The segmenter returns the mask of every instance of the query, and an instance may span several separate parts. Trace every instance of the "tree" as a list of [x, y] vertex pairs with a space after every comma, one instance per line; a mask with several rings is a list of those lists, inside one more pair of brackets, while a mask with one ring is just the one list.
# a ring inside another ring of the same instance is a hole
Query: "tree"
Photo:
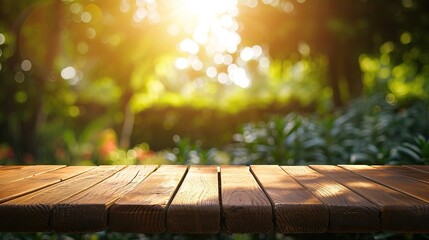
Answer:
[[[58, 53], [60, 26], [62, 10], [60, 1], [40, 1], [35, 3], [24, 1], [13, 4], [4, 2], [2, 5], [4, 19], [2, 19], [2, 30], [7, 34], [7, 39], [6, 50], [12, 54], [5, 56], [5, 68], [1, 73], [6, 81], [4, 90], [4, 101], [2, 101], [5, 117], [1, 123], [7, 130], [7, 134], [14, 140], [13, 143], [15, 149], [21, 149], [20, 142], [24, 142], [23, 146], [25, 150], [35, 156], [37, 153], [39, 138], [39, 130], [44, 126], [46, 119], [46, 115], [43, 108], [47, 91], [47, 82], [55, 68], [55, 61]], [[21, 160], [23, 156], [18, 154], [17, 158]], [[26, 101], [28, 97], [33, 101]], [[47, 44], [40, 45], [41, 41]], [[22, 89], [28, 89], [24, 93]], [[22, 131], [26, 136], [21, 135]], [[15, 151], [19, 153], [22, 151]]]
[[426, 49], [428, 45], [427, 39], [428, 19], [429, 15], [426, 10], [429, 6], [427, 1], [374, 1], [332, 0], [326, 1], [312, 0], [292, 2], [288, 1], [263, 1], [270, 4], [259, 3], [257, 8], [246, 8], [240, 16], [244, 26], [243, 37], [246, 41], [269, 45], [270, 54], [273, 58], [284, 59], [299, 51], [299, 46], [308, 46], [312, 53], [325, 55], [329, 59], [328, 84], [332, 89], [334, 106], [342, 106], [348, 99], [362, 95], [361, 72], [359, 66], [359, 56], [364, 53], [371, 54], [379, 54], [379, 47], [384, 43], [390, 41], [396, 44], [397, 60], [400, 61], [405, 51], [409, 49], [410, 45], [405, 46], [400, 43], [402, 34], [409, 33], [413, 38], [413, 46], [422, 49]]

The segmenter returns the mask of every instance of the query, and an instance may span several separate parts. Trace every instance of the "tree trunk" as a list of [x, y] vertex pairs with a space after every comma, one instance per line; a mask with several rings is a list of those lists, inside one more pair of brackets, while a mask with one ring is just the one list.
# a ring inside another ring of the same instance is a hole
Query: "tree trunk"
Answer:
[[344, 76], [347, 82], [349, 92], [348, 96], [349, 95], [351, 99], [356, 98], [362, 95], [363, 93], [363, 89], [362, 74], [359, 63], [359, 56], [356, 52], [351, 52], [345, 56], [344, 66], [345, 76]]
[[333, 44], [329, 48], [327, 55], [329, 59], [328, 79], [328, 83], [332, 90], [333, 94], [333, 102], [335, 108], [342, 107], [345, 103], [351, 99], [361, 96], [363, 91], [362, 75], [359, 64], [359, 54], [355, 51], [349, 48], [350, 42], [334, 41], [333, 39]]
[[120, 148], [124, 149], [128, 149], [130, 146], [130, 140], [132, 135], [135, 115], [132, 109], [131, 110], [130, 98], [128, 98], [128, 100], [125, 106], [124, 118], [119, 144]]
[[327, 55], [329, 60], [328, 71], [328, 84], [329, 86], [332, 90], [332, 97], [334, 108], [338, 108], [344, 105], [343, 104], [343, 103], [341, 95], [340, 86], [340, 79], [339, 68], [341, 63], [340, 63], [338, 54], [334, 49], [330, 49]]
[[[37, 158], [39, 154], [40, 144], [40, 131], [44, 128], [46, 121], [46, 115], [43, 110], [44, 102], [45, 104], [46, 88], [46, 82], [49, 76], [54, 69], [54, 63], [58, 53], [61, 30], [60, 24], [62, 16], [62, 2], [59, 0], [55, 0], [52, 4], [52, 6], [48, 6], [47, 8], [51, 7], [52, 12], [54, 21], [53, 28], [49, 34], [47, 38], [49, 42], [47, 55], [45, 60], [46, 68], [41, 70], [41, 72], [35, 76], [37, 84], [38, 92], [37, 98], [35, 99], [35, 103], [34, 114], [32, 118], [34, 122], [32, 133], [30, 139], [30, 144], [29, 148], [30, 152], [33, 156]], [[47, 12], [49, 9], [46, 9]]]
[[[39, 139], [40, 130], [44, 127], [46, 121], [46, 117], [43, 111], [44, 99], [46, 92], [46, 80], [53, 69], [55, 58], [58, 52], [60, 28], [60, 19], [62, 16], [61, 0], [55, 0], [52, 4], [50, 11], [54, 14], [53, 28], [46, 38], [48, 49], [44, 63], [45, 69], [37, 69], [33, 70], [33, 77], [35, 82], [30, 84], [36, 88], [37, 96], [29, 96], [28, 102], [32, 104], [31, 120], [28, 122], [23, 122], [23, 119], [18, 116], [19, 114], [15, 113], [17, 107], [13, 97], [17, 90], [16, 88], [7, 92], [9, 96], [7, 103], [9, 110], [5, 110], [10, 114], [9, 117], [13, 120], [5, 122], [12, 140], [12, 144], [18, 163], [24, 164], [23, 154], [28, 153], [35, 157], [37, 157], [41, 145]], [[19, 45], [20, 41], [20, 34], [28, 16], [39, 7], [47, 7], [36, 3], [28, 6], [15, 20], [12, 27], [12, 31], [16, 37], [15, 53], [8, 61], [6, 66], [10, 66], [9, 70], [11, 74], [16, 73], [14, 67], [22, 62]]]

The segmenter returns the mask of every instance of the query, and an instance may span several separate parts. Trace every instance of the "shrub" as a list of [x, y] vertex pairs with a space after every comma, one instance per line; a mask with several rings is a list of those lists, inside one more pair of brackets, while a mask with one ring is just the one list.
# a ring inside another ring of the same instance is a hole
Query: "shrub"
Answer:
[[266, 122], [245, 124], [239, 133], [235, 134], [236, 147], [231, 148], [232, 162], [242, 164], [285, 164], [289, 165], [296, 164], [300, 165], [305, 164], [429, 164], [428, 158], [429, 154], [429, 116], [428, 101], [418, 100], [401, 105], [387, 103], [382, 97], [376, 95], [371, 97], [362, 98], [353, 103], [341, 113], [332, 115], [306, 117], [292, 113], [282, 118], [276, 117]]
[[224, 162], [235, 164], [268, 164], [291, 165], [318, 164], [429, 164], [429, 105], [427, 100], [416, 100], [405, 103], [389, 103], [380, 95], [373, 96], [359, 99], [338, 114], [304, 116], [292, 112], [284, 117], [273, 117], [269, 121], [256, 123], [249, 123], [242, 126], [238, 133], [234, 134], [234, 143], [226, 147], [224, 153], [214, 149], [206, 151], [201, 149], [200, 144], [193, 144], [188, 139], [176, 141], [177, 147], [174, 152], [178, 155], [179, 163], [204, 164], [220, 164], [219, 160], [215, 161], [215, 156], [227, 153], [232, 157]]

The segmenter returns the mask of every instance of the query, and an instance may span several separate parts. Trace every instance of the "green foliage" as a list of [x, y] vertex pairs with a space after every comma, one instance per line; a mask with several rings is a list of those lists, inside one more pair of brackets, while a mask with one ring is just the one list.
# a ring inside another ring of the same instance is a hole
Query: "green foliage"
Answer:
[[366, 92], [371, 95], [383, 92], [389, 93], [388, 97], [390, 102], [402, 101], [408, 98], [428, 98], [429, 86], [429, 81], [427, 80], [429, 76], [429, 60], [420, 56], [423, 54], [419, 48], [414, 48], [408, 51], [404, 51], [402, 56], [404, 60], [397, 63], [394, 58], [397, 52], [393, 51], [398, 47], [391, 42], [385, 42], [380, 48], [380, 55], [371, 56], [364, 54], [360, 56], [360, 64], [363, 74], [363, 80]]
[[417, 100], [399, 105], [390, 103], [381, 95], [375, 95], [370, 97], [362, 98], [356, 101], [343, 111], [334, 115], [317, 115], [306, 116], [294, 113], [289, 114], [284, 117], [272, 117], [269, 121], [254, 123], [249, 123], [242, 126], [239, 132], [233, 135], [234, 143], [226, 147], [222, 152], [214, 148], [205, 151], [201, 146], [201, 142], [192, 143], [189, 139], [185, 139], [175, 136], [176, 147], [172, 151], [177, 157], [177, 163], [184, 164], [217, 164], [221, 163], [244, 164], [279, 164], [283, 165], [326, 164], [428, 164], [429, 104], [427, 100]]
[[[387, 102], [394, 104], [410, 97], [427, 98], [429, 90], [428, 27], [427, 2], [423, 1], [354, 1], [329, 0], [328, 3], [315, 1], [258, 1], [257, 7], [251, 6], [254, 1], [238, 1], [238, 16], [230, 18], [241, 40], [235, 51], [209, 53], [210, 46], [198, 42], [199, 54], [187, 54], [179, 48], [184, 39], [194, 39], [194, 30], [200, 22], [185, 13], [188, 18], [179, 20], [175, 14], [181, 15], [170, 1], [127, 2], [85, 1], [20, 0], [14, 2], [6, 1], [0, 2], [0, 32], [2, 40], [0, 47], [0, 106], [0, 143], [13, 150], [14, 157], [3, 158], [4, 162], [29, 163], [33, 162], [78, 164], [83, 162], [102, 163], [98, 150], [100, 143], [83, 135], [97, 136], [107, 129], [113, 129], [122, 149], [116, 155], [128, 156], [128, 149], [142, 142], [148, 142], [158, 150], [172, 145], [171, 136], [177, 134], [193, 140], [202, 140], [202, 146], [222, 146], [233, 128], [242, 122], [253, 121], [258, 117], [246, 118], [243, 113], [252, 108], [271, 110], [276, 105], [283, 109], [282, 115], [290, 110], [289, 106], [296, 105], [292, 110], [304, 107], [322, 112], [331, 111], [336, 98], [344, 100], [361, 93], [359, 58], [366, 92], [370, 94], [386, 94]], [[374, 140], [372, 146], [347, 146], [345, 150], [353, 152], [352, 158], [343, 154], [341, 149], [322, 147], [334, 143], [335, 133], [326, 132], [309, 143], [316, 156], [310, 156], [302, 149], [293, 154], [287, 149], [293, 146], [305, 148], [303, 136], [293, 140], [297, 133], [291, 132], [287, 143], [274, 142], [276, 147], [282, 145], [284, 149], [270, 155], [271, 143], [281, 137], [271, 128], [273, 137], [262, 152], [274, 163], [284, 153], [284, 162], [292, 161], [291, 157], [297, 157], [296, 162], [325, 160], [334, 163], [345, 157], [359, 161], [385, 149]], [[176, 123], [174, 112], [162, 120], [144, 114], [160, 108], [195, 109], [242, 115], [241, 119], [218, 118], [220, 131], [214, 132], [209, 130], [211, 122], [200, 119]], [[300, 124], [297, 131], [312, 135], [329, 127], [336, 127], [333, 119], [325, 118], [322, 124], [291, 115], [288, 124]], [[157, 140], [158, 129], [141, 127], [150, 121], [163, 122], [162, 129], [168, 138]], [[245, 76], [234, 83], [231, 69], [239, 69]], [[183, 69], [176, 66], [175, 61], [180, 58], [190, 65]], [[64, 69], [74, 69], [69, 77], [61, 76]], [[223, 63], [215, 63], [213, 54], [224, 59]], [[387, 150], [378, 158], [385, 159], [391, 154]], [[252, 49], [250, 57], [243, 58], [246, 49]], [[197, 59], [201, 61], [202, 67], [191, 66]], [[258, 156], [252, 156], [252, 160], [236, 160], [240, 162], [257, 161]], [[186, 127], [187, 123], [199, 124], [197, 128]], [[365, 124], [379, 124], [375, 118]], [[146, 17], [137, 19], [142, 10]], [[226, 35], [216, 41], [228, 39]], [[211, 162], [201, 157], [201, 162]]]
[[309, 164], [429, 164], [428, 158], [429, 114], [428, 101], [415, 101], [409, 107], [388, 104], [381, 96], [373, 96], [356, 101], [342, 113], [335, 116], [330, 115], [317, 117], [313, 116], [307, 117], [295, 114], [289, 114], [283, 118], [274, 118], [269, 121], [256, 124], [246, 124], [234, 138], [238, 144], [231, 152], [233, 156], [232, 163], [243, 164], [284, 164], [289, 165], [296, 164], [300, 165]]
[[358, 99], [342, 111], [336, 114], [314, 115], [307, 116], [295, 113], [291, 113], [283, 117], [273, 117], [267, 121], [244, 124], [238, 132], [233, 135], [234, 143], [227, 146], [221, 150], [215, 148], [203, 149], [200, 141], [193, 142], [187, 138], [173, 137], [176, 147], [167, 152], [174, 154], [176, 158], [170, 158], [173, 164], [265, 164], [294, 165], [321, 164], [429, 164], [429, 100], [415, 100], [400, 104], [388, 102], [383, 95], [375, 95]]
[[176, 145], [176, 147], [172, 151], [177, 157], [175, 162], [178, 164], [229, 164], [230, 158], [225, 152], [219, 151], [215, 148], [212, 148], [208, 150], [201, 149], [201, 142], [192, 143], [189, 139], [185, 138], [185, 139], [180, 138], [179, 136], [175, 135], [173, 139]]
[[398, 146], [392, 149], [392, 159], [395, 163], [402, 164], [429, 164], [429, 139], [421, 135], [416, 136], [411, 142], [405, 142]]

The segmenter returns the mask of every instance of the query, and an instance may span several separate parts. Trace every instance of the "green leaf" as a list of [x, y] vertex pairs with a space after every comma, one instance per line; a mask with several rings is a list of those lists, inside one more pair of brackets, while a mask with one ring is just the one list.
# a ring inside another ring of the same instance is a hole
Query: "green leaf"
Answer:
[[399, 146], [395, 148], [398, 152], [399, 154], [403, 156], [408, 157], [406, 160], [410, 160], [416, 163], [422, 163], [423, 161], [423, 160], [420, 155], [419, 155], [412, 150], [406, 147], [402, 146]]

